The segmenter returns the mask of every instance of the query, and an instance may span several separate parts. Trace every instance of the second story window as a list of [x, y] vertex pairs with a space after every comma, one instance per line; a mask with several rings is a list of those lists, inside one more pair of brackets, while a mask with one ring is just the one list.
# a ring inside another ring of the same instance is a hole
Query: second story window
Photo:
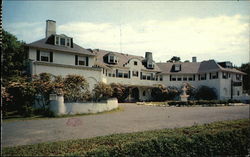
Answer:
[[132, 76], [138, 77], [138, 71], [132, 71]]
[[41, 61], [49, 62], [50, 53], [48, 52], [41, 52]]
[[134, 65], [137, 66], [137, 61], [134, 61]]
[[241, 75], [240, 74], [236, 74], [236, 80], [241, 80]]
[[78, 64], [80, 65], [84, 65], [85, 67], [86, 63], [86, 58], [81, 56], [79, 56], [78, 59]]

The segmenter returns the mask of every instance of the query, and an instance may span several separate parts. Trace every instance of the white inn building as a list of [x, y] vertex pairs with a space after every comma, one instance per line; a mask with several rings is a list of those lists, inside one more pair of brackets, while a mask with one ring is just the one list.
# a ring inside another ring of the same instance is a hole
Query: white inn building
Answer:
[[56, 22], [51, 20], [46, 20], [46, 37], [40, 40], [31, 43], [27, 45], [28, 49], [29, 69], [30, 74], [33, 75], [45, 72], [55, 75], [60, 75], [65, 76], [69, 74], [76, 74], [84, 76], [87, 80], [90, 86], [90, 90], [92, 90], [97, 82], [103, 82], [108, 84], [115, 83], [120, 83], [128, 86], [132, 89], [130, 97], [133, 99], [144, 101], [151, 99], [151, 89], [157, 85], [181, 87], [186, 82], [195, 87], [205, 85], [216, 89], [217, 95], [219, 99], [240, 99], [243, 97], [242, 88], [243, 87], [242, 80], [244, 73], [232, 67], [232, 63], [226, 62], [217, 63], [213, 60], [197, 62], [195, 57], [192, 58], [192, 62], [156, 63], [153, 59], [152, 52], [146, 52], [145, 57], [126, 54], [98, 49], [85, 49], [75, 43], [72, 37], [69, 37], [63, 34], [56, 34]]

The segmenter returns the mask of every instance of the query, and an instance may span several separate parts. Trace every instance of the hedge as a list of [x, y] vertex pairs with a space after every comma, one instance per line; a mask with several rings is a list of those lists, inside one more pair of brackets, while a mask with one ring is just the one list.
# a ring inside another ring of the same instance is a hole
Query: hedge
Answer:
[[3, 155], [8, 156], [48, 156], [50, 155], [82, 156], [146, 156], [218, 156], [247, 155], [250, 147], [250, 122], [249, 118], [244, 120], [239, 120], [219, 122], [182, 128], [172, 129], [166, 129], [123, 134], [118, 134], [107, 136], [76, 140], [64, 141], [38, 144], [3, 148]]
[[228, 105], [230, 104], [228, 103], [239, 103], [242, 101], [236, 100], [190, 100], [186, 102], [180, 101], [167, 101], [167, 104], [170, 106], [189, 106], [196, 105], [211, 106], [217, 106], [218, 104], [223, 105], [221, 104]]

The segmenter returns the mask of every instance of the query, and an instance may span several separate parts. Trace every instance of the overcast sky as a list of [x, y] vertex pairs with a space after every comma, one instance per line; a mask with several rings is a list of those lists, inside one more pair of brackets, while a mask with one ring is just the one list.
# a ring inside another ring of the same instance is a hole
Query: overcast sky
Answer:
[[192, 56], [197, 56], [198, 61], [213, 59], [217, 61], [231, 61], [238, 66], [249, 61], [250, 57], [249, 46], [249, 40], [250, 32], [249, 28], [250, 16], [250, 2], [244, 1], [232, 1], [224, 2], [208, 1], [204, 2], [192, 1], [183, 2], [177, 1], [160, 1], [156, 2], [150, 1], [120, 1], [122, 2], [114, 1], [46, 1], [3, 1], [3, 28], [16, 36], [20, 39], [28, 43], [38, 40], [45, 37], [45, 21], [48, 19], [55, 20], [57, 24], [57, 34], [65, 34], [74, 38], [75, 42], [82, 47], [95, 49], [95, 48], [143, 56], [147, 50], [153, 53], [153, 57], [156, 62], [164, 62], [168, 60], [173, 56], [179, 56], [183, 61], [190, 60]]

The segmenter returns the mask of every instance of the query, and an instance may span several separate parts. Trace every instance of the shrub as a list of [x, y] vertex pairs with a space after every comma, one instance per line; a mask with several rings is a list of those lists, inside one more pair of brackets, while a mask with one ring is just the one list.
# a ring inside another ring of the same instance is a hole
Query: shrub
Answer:
[[128, 97], [129, 93], [129, 88], [121, 84], [117, 83], [113, 83], [112, 82], [111, 87], [113, 90], [112, 97], [116, 97], [118, 100], [118, 102], [124, 102], [124, 100]]
[[8, 86], [7, 87], [7, 91], [12, 98], [11, 97], [10, 107], [13, 111], [13, 109], [17, 109], [18, 113], [24, 116], [29, 116], [31, 115], [33, 110], [32, 105], [34, 101], [35, 92], [36, 92], [34, 85], [30, 82], [26, 80], [21, 79], [20, 81], [14, 82], [9, 82]]
[[54, 86], [53, 82], [52, 84], [52, 79], [53, 75], [48, 73], [41, 73], [38, 75], [34, 75], [33, 78], [32, 84], [34, 85], [36, 92], [36, 101], [44, 110], [45, 111], [49, 106], [49, 101], [50, 103], [49, 96], [52, 92], [53, 93], [55, 84]]
[[217, 99], [217, 95], [216, 94], [215, 89], [211, 88], [207, 86], [202, 86], [198, 88], [195, 93], [195, 98], [199, 100], [201, 99], [204, 100], [212, 100]]
[[102, 82], [98, 82], [95, 86], [95, 88], [93, 90], [94, 98], [96, 101], [105, 100], [111, 97], [113, 93], [113, 90], [110, 85], [106, 84]]
[[165, 89], [162, 85], [160, 85], [157, 87], [152, 88], [151, 92], [151, 96], [154, 102], [155, 101], [162, 101], [166, 100], [164, 96], [165, 95], [166, 95], [168, 91], [167, 91], [166, 87]]
[[83, 101], [87, 99], [88, 99], [89, 95], [88, 87], [88, 83], [84, 77], [79, 75], [67, 75], [63, 82], [64, 86], [63, 85], [64, 93], [64, 97], [65, 101], [72, 102]]

